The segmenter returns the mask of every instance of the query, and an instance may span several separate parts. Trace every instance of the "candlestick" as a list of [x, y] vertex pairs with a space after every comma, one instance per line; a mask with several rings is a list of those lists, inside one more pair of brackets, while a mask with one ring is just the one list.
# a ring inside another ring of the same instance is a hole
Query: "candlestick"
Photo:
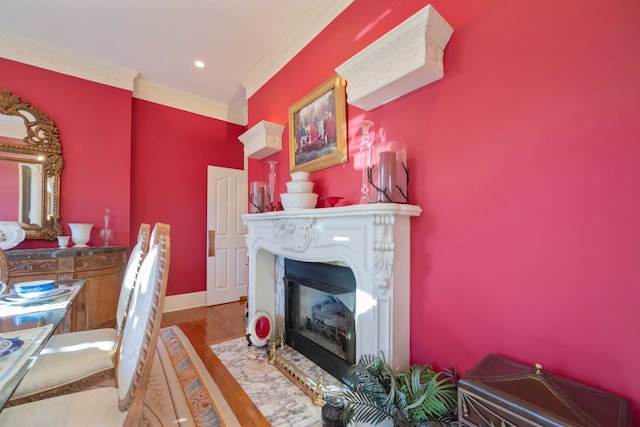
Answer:
[[268, 161], [270, 169], [269, 178], [269, 191], [267, 196], [268, 200], [267, 210], [272, 211], [276, 210], [276, 181], [277, 175], [275, 169], [276, 164], [277, 166], [278, 161]]
[[362, 130], [362, 133], [360, 147], [360, 151], [362, 174], [362, 183], [360, 200], [360, 204], [366, 204], [370, 203], [370, 195], [368, 179], [368, 169], [370, 165], [371, 151], [371, 142], [369, 136], [368, 131], [373, 122], [369, 120], [363, 120], [360, 125]]

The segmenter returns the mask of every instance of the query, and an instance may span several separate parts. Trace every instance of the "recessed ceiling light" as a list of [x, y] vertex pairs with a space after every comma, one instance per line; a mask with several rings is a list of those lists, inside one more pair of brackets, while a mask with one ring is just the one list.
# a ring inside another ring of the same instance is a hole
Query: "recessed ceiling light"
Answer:
[[204, 62], [200, 60], [196, 60], [194, 63], [194, 65], [198, 68], [204, 68], [205, 66]]

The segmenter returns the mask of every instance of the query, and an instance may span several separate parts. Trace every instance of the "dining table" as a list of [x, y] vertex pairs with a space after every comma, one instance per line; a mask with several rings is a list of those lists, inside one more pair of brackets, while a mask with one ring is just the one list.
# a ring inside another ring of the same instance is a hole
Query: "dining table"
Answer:
[[86, 280], [69, 279], [56, 281], [53, 290], [43, 293], [37, 297], [27, 298], [12, 291], [14, 287], [7, 293], [0, 295], [0, 412], [10, 399], [15, 390], [62, 321], [85, 284]]

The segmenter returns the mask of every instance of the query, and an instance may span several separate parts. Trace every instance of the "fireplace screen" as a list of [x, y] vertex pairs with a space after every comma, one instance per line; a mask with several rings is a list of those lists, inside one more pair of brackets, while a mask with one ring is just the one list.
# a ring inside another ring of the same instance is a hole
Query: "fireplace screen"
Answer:
[[355, 278], [349, 268], [331, 264], [317, 263], [308, 263], [290, 260], [285, 260], [285, 288], [286, 296], [285, 319], [285, 342], [297, 350], [338, 379], [342, 380], [350, 365], [354, 364], [356, 351], [355, 326]]

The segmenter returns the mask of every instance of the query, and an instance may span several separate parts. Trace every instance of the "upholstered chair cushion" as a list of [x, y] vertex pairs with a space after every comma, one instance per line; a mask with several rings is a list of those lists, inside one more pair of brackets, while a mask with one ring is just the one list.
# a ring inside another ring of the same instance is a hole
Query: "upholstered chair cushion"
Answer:
[[132, 250], [124, 274], [116, 314], [116, 326], [118, 337], [122, 332], [126, 318], [126, 314], [139, 271], [148, 251], [149, 245], [149, 238], [150, 228], [149, 224], [142, 223], [140, 227], [136, 244]]
[[72, 333], [53, 335], [45, 348], [18, 387], [12, 397], [12, 401], [37, 392], [40, 393], [78, 382], [78, 388], [82, 387], [81, 379], [92, 378], [92, 383], [99, 381], [98, 375], [103, 377], [99, 379], [113, 377], [114, 363], [114, 358], [118, 337], [115, 329], [105, 328]]
[[124, 425], [127, 413], [118, 410], [118, 392], [116, 388], [109, 387], [88, 390], [81, 392], [41, 400], [4, 409], [0, 415], [0, 421], [3, 425], [15, 427], [33, 427], [74, 426], [111, 427]]
[[[121, 342], [116, 362], [117, 370], [116, 375], [119, 392], [119, 407], [123, 410], [128, 410], [129, 406], [133, 404], [139, 389], [145, 390], [153, 361], [159, 331], [159, 327], [154, 327], [153, 319], [161, 317], [161, 313], [156, 313], [162, 308], [157, 304], [163, 301], [165, 297], [160, 297], [159, 293], [165, 290], [168, 272], [169, 256], [169, 247], [168, 226], [163, 224], [156, 224], [152, 237], [153, 244], [141, 266], [136, 291], [132, 294], [127, 317], [121, 337]], [[153, 348], [144, 344], [150, 339], [153, 343]], [[142, 408], [143, 397], [138, 402], [140, 411]], [[140, 370], [140, 365], [145, 366], [144, 372]]]

